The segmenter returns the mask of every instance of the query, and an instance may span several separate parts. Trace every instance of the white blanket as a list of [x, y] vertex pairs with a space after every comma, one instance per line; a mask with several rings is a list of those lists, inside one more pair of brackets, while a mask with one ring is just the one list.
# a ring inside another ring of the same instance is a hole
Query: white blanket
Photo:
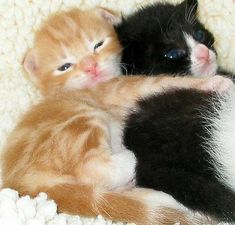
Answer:
[[44, 193], [40, 193], [36, 198], [32, 199], [28, 196], [19, 197], [17, 192], [11, 189], [4, 189], [0, 191], [0, 224], [3, 225], [121, 225], [124, 223], [114, 223], [111, 221], [105, 221], [100, 215], [96, 218], [82, 218], [78, 216], [71, 216], [64, 214], [57, 214], [57, 206], [53, 200], [47, 200], [47, 195]]

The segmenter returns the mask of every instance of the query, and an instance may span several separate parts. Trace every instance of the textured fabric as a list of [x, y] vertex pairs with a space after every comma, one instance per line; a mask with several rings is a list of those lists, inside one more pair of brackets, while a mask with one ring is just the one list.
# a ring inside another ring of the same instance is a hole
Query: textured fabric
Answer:
[[53, 200], [48, 200], [46, 193], [40, 193], [36, 198], [32, 199], [28, 196], [19, 197], [18, 193], [16, 191], [9, 189], [4, 189], [0, 191], [0, 224], [3, 225], [123, 225], [123, 223], [114, 223], [111, 221], [105, 221], [100, 215], [96, 218], [82, 218], [78, 216], [71, 216], [64, 214], [56, 214], [57, 206]]
[[[73, 7], [79, 7], [84, 8], [99, 5], [115, 9], [122, 10], [124, 14], [128, 14], [141, 5], [157, 1], [151, 0], [74, 0], [0, 0], [0, 113], [1, 117], [0, 122], [0, 149], [2, 149], [8, 133], [15, 125], [21, 114], [31, 105], [36, 102], [40, 97], [39, 93], [27, 79], [22, 67], [22, 60], [27, 49], [32, 46], [34, 34], [34, 32], [39, 26], [42, 20], [46, 18], [51, 13], [63, 9], [67, 9]], [[223, 67], [231, 71], [235, 71], [235, 4], [234, 0], [199, 0], [199, 16], [201, 20], [206, 26], [215, 36], [216, 40], [215, 46], [219, 57], [219, 64]], [[78, 222], [72, 224], [95, 224], [99, 225], [108, 224], [112, 224], [101, 219], [97, 220], [88, 219], [87, 222]], [[55, 224], [68, 224], [65, 218], [63, 222]], [[180, 0], [171, 0], [171, 2], [177, 3]], [[0, 204], [0, 217], [2, 208]], [[18, 223], [22, 225], [27, 223]]]

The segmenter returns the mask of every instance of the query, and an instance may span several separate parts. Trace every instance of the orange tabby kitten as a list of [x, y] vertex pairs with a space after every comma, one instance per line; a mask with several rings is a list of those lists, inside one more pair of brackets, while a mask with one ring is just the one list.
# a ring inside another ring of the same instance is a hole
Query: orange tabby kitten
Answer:
[[[54, 199], [60, 212], [90, 216], [96, 216], [100, 214], [106, 218], [116, 221], [133, 222], [140, 225], [171, 224], [178, 222], [182, 224], [203, 224], [167, 194], [151, 190], [137, 188], [127, 189], [128, 186], [134, 187], [136, 158], [132, 152], [128, 150], [122, 145], [121, 130], [126, 114], [130, 108], [134, 110], [136, 99], [174, 87], [195, 87], [201, 89], [226, 89], [230, 84], [229, 79], [218, 77], [205, 79], [189, 77], [184, 78], [163, 76], [153, 77], [115, 77], [120, 73], [119, 62], [121, 50], [111, 23], [116, 21], [112, 12], [104, 9], [98, 9], [92, 13], [76, 9], [71, 11], [52, 16], [42, 27], [36, 36], [35, 46], [27, 55], [24, 62], [25, 67], [41, 90], [45, 94], [56, 92], [45, 97], [39, 104], [32, 107], [24, 116], [10, 136], [2, 156], [3, 164], [3, 186], [18, 190], [21, 195], [27, 194], [34, 196], [41, 192], [46, 192], [50, 198]], [[80, 90], [70, 91], [75, 88]]]

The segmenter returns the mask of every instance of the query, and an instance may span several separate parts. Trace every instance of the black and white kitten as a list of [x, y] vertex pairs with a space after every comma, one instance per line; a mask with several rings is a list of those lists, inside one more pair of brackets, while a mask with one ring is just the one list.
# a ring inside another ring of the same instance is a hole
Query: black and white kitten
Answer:
[[[235, 149], [235, 139], [233, 135], [235, 131], [235, 123], [229, 121], [235, 114], [235, 89], [233, 96], [233, 101], [229, 101], [230, 97], [223, 99], [214, 93], [205, 93], [194, 90], [173, 90], [172, 92], [150, 97], [139, 101], [137, 108], [127, 117], [123, 140], [126, 147], [134, 152], [137, 158], [136, 179], [137, 185], [163, 191], [169, 194], [189, 208], [200, 211], [213, 217], [219, 221], [235, 221]], [[123, 60], [127, 65], [127, 73], [149, 73], [153, 74], [166, 73], [187, 73], [197, 76], [205, 75], [210, 76], [215, 74], [218, 68], [216, 62], [216, 56], [212, 46], [214, 40], [211, 34], [197, 21], [196, 16], [197, 1], [187, 0], [176, 6], [169, 4], [157, 4], [150, 6], [131, 16], [118, 27], [119, 36], [124, 46], [124, 53]], [[225, 127], [231, 127], [226, 131]]]
[[133, 14], [123, 18], [122, 22], [115, 27], [120, 41], [123, 47], [122, 65], [124, 74], [141, 74], [156, 75], [161, 73], [178, 74], [189, 74], [197, 76], [211, 76], [216, 74], [218, 68], [216, 60], [216, 53], [213, 47], [214, 39], [212, 34], [201, 24], [197, 18], [197, 0], [184, 0], [181, 4], [175, 5], [168, 3], [156, 3], [143, 8]]

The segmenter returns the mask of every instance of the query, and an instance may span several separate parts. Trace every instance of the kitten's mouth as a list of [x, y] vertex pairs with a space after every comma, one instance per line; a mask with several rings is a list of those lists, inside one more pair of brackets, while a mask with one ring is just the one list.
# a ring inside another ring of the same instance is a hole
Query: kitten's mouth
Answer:
[[98, 83], [107, 81], [108, 80], [112, 78], [112, 76], [109, 76], [111, 75], [103, 71], [98, 71], [100, 72], [95, 73], [97, 74], [89, 75], [90, 77], [90, 81], [91, 81], [89, 86], [91, 86], [92, 87], [97, 85]]
[[97, 66], [91, 70], [87, 71], [84, 71], [86, 75], [87, 79], [86, 84], [87, 87], [93, 87], [97, 85], [98, 83], [107, 81], [121, 74], [121, 72], [120, 67], [119, 67], [114, 64], [110, 65], [112, 66]]
[[97, 71], [97, 73], [92, 75], [91, 78], [94, 82], [101, 82], [107, 80], [109, 77], [107, 74], [102, 71], [98, 70], [100, 71]]
[[110, 79], [116, 76], [117, 76], [117, 72], [116, 72], [109, 68], [100, 68], [96, 71], [98, 72], [92, 76], [91, 77], [91, 78], [93, 81], [99, 83], [97, 82], [102, 82]]

